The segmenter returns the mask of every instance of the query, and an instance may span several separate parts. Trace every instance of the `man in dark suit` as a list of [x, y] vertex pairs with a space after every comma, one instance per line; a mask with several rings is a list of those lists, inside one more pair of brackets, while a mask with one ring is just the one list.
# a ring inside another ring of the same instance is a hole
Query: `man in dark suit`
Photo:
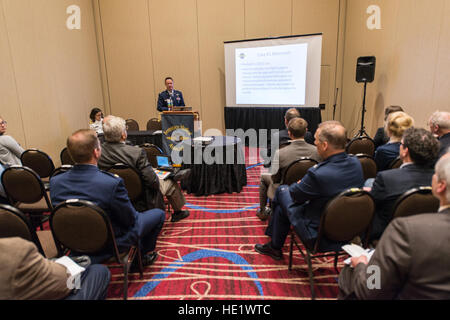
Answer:
[[446, 151], [450, 146], [450, 112], [443, 112], [437, 111], [430, 117], [429, 121], [430, 131], [437, 136], [440, 144], [439, 155], [438, 153], [438, 158], [442, 157], [446, 152]]
[[164, 209], [164, 205], [161, 194], [167, 197], [174, 210], [171, 221], [176, 222], [189, 216], [189, 212], [182, 209], [185, 203], [185, 198], [178, 183], [170, 179], [159, 179], [148, 160], [147, 155], [143, 149], [136, 146], [132, 146], [125, 144], [127, 136], [125, 119], [109, 115], [104, 120], [103, 129], [106, 142], [102, 144], [102, 154], [98, 162], [99, 169], [106, 170], [118, 163], [123, 163], [137, 170], [143, 180], [146, 194], [146, 203], [140, 198], [135, 205], [136, 211], [147, 210], [156, 207]]
[[67, 141], [67, 147], [70, 155], [75, 163], [73, 169], [53, 177], [50, 181], [51, 193], [51, 200], [54, 205], [69, 199], [79, 199], [91, 201], [105, 211], [109, 216], [119, 249], [139, 244], [144, 266], [153, 263], [157, 256], [156, 252], [152, 252], [155, 248], [158, 235], [164, 223], [166, 213], [160, 209], [154, 209], [139, 213], [135, 210], [130, 201], [122, 178], [99, 170], [97, 164], [101, 154], [101, 145], [94, 130], [81, 129], [72, 134]]
[[[364, 182], [362, 167], [358, 159], [345, 153], [345, 147], [347, 139], [345, 128], [338, 121], [327, 121], [320, 124], [315, 136], [315, 142], [317, 150], [323, 161], [309, 170], [302, 180], [289, 186], [283, 185], [278, 188], [273, 201], [274, 209], [273, 215], [265, 234], [271, 237], [271, 241], [263, 245], [259, 244], [255, 245], [255, 250], [262, 254], [268, 255], [277, 260], [282, 259], [282, 249], [291, 224], [304, 242], [313, 242], [317, 237], [322, 212], [327, 202], [342, 191], [354, 187], [361, 188]], [[324, 248], [334, 248], [337, 243], [325, 243]]]
[[269, 172], [261, 174], [259, 190], [260, 200], [260, 208], [257, 213], [257, 216], [262, 220], [266, 220], [270, 215], [271, 208], [266, 208], [267, 198], [273, 199], [275, 192], [279, 185], [283, 183], [282, 179], [286, 170], [291, 163], [303, 157], [308, 157], [319, 162], [321, 159], [317, 152], [317, 148], [314, 146], [306, 143], [304, 139], [308, 124], [305, 120], [299, 117], [289, 120], [288, 128], [289, 136], [291, 140], [290, 144], [276, 151]]
[[166, 90], [162, 92], [159, 94], [158, 99], [157, 110], [161, 112], [169, 110], [169, 103], [173, 106], [185, 106], [185, 104], [182, 93], [181, 91], [175, 90], [173, 88], [174, 81], [171, 77], [167, 77], [166, 76], [165, 81]]
[[433, 165], [437, 156], [439, 146], [438, 142], [431, 133], [424, 129], [420, 129], [412, 127], [406, 130], [401, 141], [399, 155], [403, 162], [401, 168], [382, 171], [378, 173], [372, 186], [371, 193], [375, 201], [376, 206], [376, 210], [372, 225], [371, 239], [379, 239], [382, 233], [392, 219], [392, 210], [395, 202], [399, 196], [410, 189], [422, 186], [430, 186], [432, 177], [434, 172]]
[[351, 266], [345, 266], [342, 270], [339, 277], [339, 299], [411, 299], [415, 300], [428, 299], [450, 299], [450, 257], [449, 253], [450, 235], [448, 231], [450, 227], [450, 156], [444, 155], [436, 165], [436, 172], [433, 176], [432, 183], [433, 195], [440, 199], [440, 207], [437, 213], [420, 214], [408, 217], [397, 218], [391, 222], [382, 236], [370, 261], [364, 256], [352, 257]]

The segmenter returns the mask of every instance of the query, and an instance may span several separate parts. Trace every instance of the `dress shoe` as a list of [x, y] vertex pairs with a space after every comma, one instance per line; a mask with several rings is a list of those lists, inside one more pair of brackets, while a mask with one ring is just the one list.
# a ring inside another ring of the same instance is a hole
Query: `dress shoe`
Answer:
[[276, 260], [281, 260], [283, 256], [281, 250], [272, 248], [270, 242], [267, 243], [262, 245], [263, 244], [256, 244], [255, 247], [255, 251], [256, 251], [261, 254], [267, 255], [271, 257]]
[[188, 217], [189, 215], [189, 211], [185, 210], [183, 211], [179, 211], [172, 214], [171, 222], [176, 222]]
[[[158, 256], [156, 252], [153, 252], [148, 254], [142, 255], [142, 262], [143, 268], [144, 268], [153, 264], [157, 258], [157, 256]], [[136, 256], [130, 268], [130, 272], [132, 273], [139, 272], [139, 264], [138, 259]]]
[[256, 216], [261, 220], [263, 221], [267, 220], [270, 217], [272, 210], [273, 209], [266, 207], [265, 206], [263, 210], [258, 209]]

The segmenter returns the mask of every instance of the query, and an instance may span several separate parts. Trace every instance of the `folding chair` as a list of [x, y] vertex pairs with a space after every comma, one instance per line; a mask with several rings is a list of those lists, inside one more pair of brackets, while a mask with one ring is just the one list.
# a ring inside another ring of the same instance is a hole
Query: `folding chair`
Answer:
[[63, 202], [54, 208], [50, 217], [50, 226], [60, 255], [63, 255], [65, 250], [69, 250], [78, 254], [85, 254], [91, 256], [99, 255], [104, 256], [105, 252], [111, 253], [112, 258], [107, 259], [102, 263], [116, 263], [119, 265], [107, 265], [111, 268], [119, 267], [123, 269], [124, 277], [124, 300], [127, 300], [128, 288], [128, 274], [132, 263], [137, 255], [139, 268], [141, 280], [143, 276], [142, 258], [139, 248], [135, 246], [130, 247], [123, 252], [119, 252], [114, 233], [109, 217], [102, 209], [91, 202], [83, 200], [71, 199]]

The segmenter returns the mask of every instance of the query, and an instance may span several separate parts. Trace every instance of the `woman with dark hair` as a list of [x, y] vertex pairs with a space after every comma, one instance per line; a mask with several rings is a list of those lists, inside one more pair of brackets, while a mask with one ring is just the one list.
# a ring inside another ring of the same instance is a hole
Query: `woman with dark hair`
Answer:
[[[375, 148], [376, 149], [380, 146], [386, 144], [389, 140], [389, 138], [383, 126], [383, 127], [378, 128], [373, 140], [374, 140]], [[385, 123], [390, 113], [397, 112], [401, 111], [402, 113], [404, 111], [401, 106], [389, 106], [385, 108], [385, 112], [384, 121]]]
[[102, 110], [96, 107], [92, 109], [90, 113], [90, 121], [89, 125], [90, 129], [91, 129], [97, 132], [97, 134], [103, 134], [103, 126], [102, 128], [103, 120], [103, 115]]

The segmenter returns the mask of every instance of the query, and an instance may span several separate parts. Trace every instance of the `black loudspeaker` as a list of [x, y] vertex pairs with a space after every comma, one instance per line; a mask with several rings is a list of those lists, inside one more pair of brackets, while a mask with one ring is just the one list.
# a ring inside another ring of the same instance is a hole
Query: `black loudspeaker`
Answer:
[[363, 57], [359, 57], [357, 60], [356, 73], [356, 80], [358, 83], [367, 82], [371, 83], [374, 79], [375, 72], [376, 58], [373, 56], [367, 56]]

